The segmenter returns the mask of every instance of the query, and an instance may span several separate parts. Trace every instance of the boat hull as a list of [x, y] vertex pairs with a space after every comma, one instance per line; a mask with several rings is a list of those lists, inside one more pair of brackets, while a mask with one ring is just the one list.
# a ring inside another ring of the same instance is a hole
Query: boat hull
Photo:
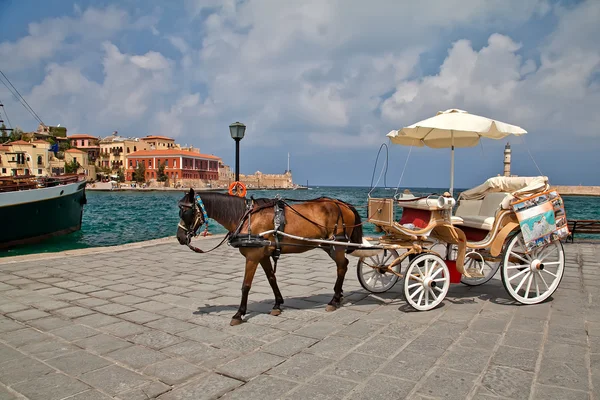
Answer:
[[63, 235], [80, 230], [83, 213], [83, 207], [86, 202], [85, 191], [85, 182], [76, 182], [69, 184], [44, 188], [4, 193], [0, 194], [0, 221], [2, 221], [2, 229], [0, 229], [0, 249], [6, 249], [26, 244], [38, 243], [51, 237]]

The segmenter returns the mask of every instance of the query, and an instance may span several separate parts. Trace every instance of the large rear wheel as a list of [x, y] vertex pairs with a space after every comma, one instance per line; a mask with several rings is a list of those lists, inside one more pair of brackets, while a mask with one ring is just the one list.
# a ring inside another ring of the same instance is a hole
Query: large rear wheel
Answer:
[[557, 240], [543, 247], [533, 249], [528, 254], [525, 250], [525, 244], [522, 233], [518, 232], [510, 241], [505, 251], [502, 266], [502, 281], [509, 295], [515, 300], [524, 304], [536, 304], [545, 300], [555, 292], [559, 285], [564, 273], [564, 250], [561, 242]]

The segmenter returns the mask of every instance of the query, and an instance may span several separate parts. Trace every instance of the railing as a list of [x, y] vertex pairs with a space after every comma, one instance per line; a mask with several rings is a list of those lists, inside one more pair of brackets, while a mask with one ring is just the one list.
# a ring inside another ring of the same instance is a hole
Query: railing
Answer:
[[567, 220], [568, 226], [571, 233], [567, 238], [567, 242], [569, 239], [573, 242], [576, 233], [583, 234], [590, 234], [594, 235], [596, 234], [600, 234], [600, 220]]

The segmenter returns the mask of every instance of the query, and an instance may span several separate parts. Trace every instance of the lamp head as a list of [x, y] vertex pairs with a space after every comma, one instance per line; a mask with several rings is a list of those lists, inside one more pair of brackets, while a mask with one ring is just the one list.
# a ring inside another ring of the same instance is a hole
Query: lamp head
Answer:
[[236, 123], [232, 123], [229, 127], [231, 136], [234, 140], [241, 140], [244, 136], [246, 128], [247, 127], [243, 124], [239, 122], [234, 122]]

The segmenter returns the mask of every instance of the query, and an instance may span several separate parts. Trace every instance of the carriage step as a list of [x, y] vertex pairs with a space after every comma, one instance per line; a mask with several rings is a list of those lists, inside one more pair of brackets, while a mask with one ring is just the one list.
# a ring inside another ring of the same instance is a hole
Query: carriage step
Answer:
[[471, 278], [483, 278], [486, 276], [477, 269], [473, 268], [467, 268], [466, 271], [469, 274]]

